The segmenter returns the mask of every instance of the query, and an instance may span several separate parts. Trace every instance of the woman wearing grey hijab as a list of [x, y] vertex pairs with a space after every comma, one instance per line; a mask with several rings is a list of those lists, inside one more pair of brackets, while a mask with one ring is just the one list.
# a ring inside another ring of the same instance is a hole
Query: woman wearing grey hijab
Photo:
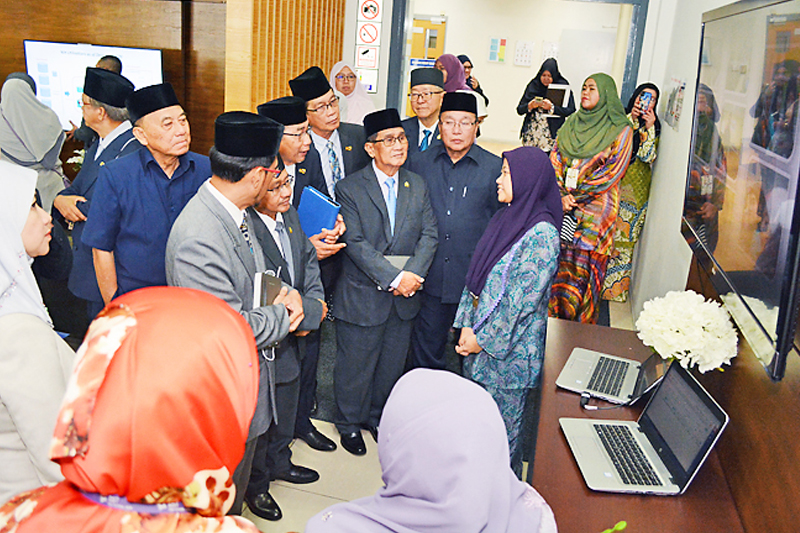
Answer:
[[59, 157], [65, 138], [65, 134], [56, 113], [36, 98], [36, 87], [33, 79], [25, 73], [12, 73], [5, 81], [0, 92], [0, 150], [3, 158], [19, 165], [36, 170], [38, 175], [36, 188], [39, 192], [44, 210], [50, 214], [53, 201], [58, 192], [65, 188], [64, 178]]
[[510, 468], [505, 427], [497, 406], [491, 396], [477, 384], [447, 371], [415, 368], [398, 380], [389, 397], [380, 420], [378, 450], [384, 485], [375, 495], [350, 502], [337, 504], [312, 517], [305, 528], [305, 533], [478, 533], [556, 533], [556, 525], [552, 511], [543, 498], [529, 485], [518, 480]]

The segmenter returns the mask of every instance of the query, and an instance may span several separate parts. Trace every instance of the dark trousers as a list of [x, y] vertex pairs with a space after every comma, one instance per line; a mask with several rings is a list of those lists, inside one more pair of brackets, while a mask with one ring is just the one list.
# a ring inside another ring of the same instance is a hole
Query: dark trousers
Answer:
[[304, 435], [313, 429], [310, 417], [317, 389], [317, 370], [320, 352], [321, 328], [311, 332], [302, 339], [305, 343], [305, 354], [300, 363], [299, 392], [295, 428], [295, 435]]
[[236, 488], [236, 495], [234, 503], [228, 513], [231, 515], [241, 515], [245, 494], [249, 482], [253, 460], [257, 445], [257, 438], [246, 441], [245, 450], [243, 458], [237, 466], [232, 476], [234, 484]]
[[459, 304], [443, 304], [440, 297], [428, 295], [423, 291], [421, 295], [421, 308], [414, 322], [411, 338], [411, 368], [420, 368], [445, 369], [446, 363], [445, 347], [447, 343], [448, 334], [453, 324]]
[[360, 326], [341, 320], [336, 321], [337, 355], [334, 368], [334, 395], [338, 412], [336, 425], [340, 433], [350, 433], [355, 432], [368, 425], [377, 427], [384, 405], [393, 386], [404, 370], [410, 339], [413, 320], [403, 320], [398, 316], [394, 304], [387, 321], [377, 326]]
[[270, 426], [267, 432], [258, 437], [253, 459], [249, 482], [247, 486], [247, 495], [252, 498], [259, 494], [269, 490], [270, 481], [278, 475], [286, 473], [290, 467], [291, 452], [289, 445], [293, 439], [297, 407], [299, 387], [299, 378], [287, 383], [278, 383], [275, 387], [277, 418], [278, 422]]

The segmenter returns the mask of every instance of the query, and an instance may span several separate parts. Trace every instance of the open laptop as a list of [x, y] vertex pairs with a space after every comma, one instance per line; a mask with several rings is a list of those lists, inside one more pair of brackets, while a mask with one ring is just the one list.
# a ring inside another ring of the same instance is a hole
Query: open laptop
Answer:
[[578, 393], [587, 393], [594, 397], [618, 404], [632, 404], [655, 386], [667, 371], [668, 363], [656, 353], [642, 363], [629, 359], [614, 356], [582, 348], [574, 348], [567, 362], [556, 380], [556, 386]]
[[596, 491], [672, 495], [684, 493], [720, 436], [730, 418], [688, 371], [677, 363], [671, 364], [667, 373], [650, 399], [637, 422], [626, 421], [562, 418], [559, 422], [588, 487]]

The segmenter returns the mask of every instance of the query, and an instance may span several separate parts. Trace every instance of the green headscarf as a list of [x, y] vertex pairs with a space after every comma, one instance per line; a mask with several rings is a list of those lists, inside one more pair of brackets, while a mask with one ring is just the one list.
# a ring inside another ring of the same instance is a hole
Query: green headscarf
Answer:
[[615, 82], [609, 75], [602, 73], [597, 73], [586, 78], [594, 80], [598, 88], [599, 98], [598, 102], [594, 108], [590, 110], [579, 107], [578, 111], [570, 116], [559, 131], [557, 136], [558, 150], [571, 159], [584, 159], [594, 156], [610, 145], [625, 127], [630, 125], [623, 106], [618, 96]]

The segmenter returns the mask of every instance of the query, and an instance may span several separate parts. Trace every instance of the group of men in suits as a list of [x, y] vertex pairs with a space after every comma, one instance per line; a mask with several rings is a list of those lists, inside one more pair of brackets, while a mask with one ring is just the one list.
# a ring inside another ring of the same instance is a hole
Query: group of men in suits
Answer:
[[[474, 144], [477, 121], [476, 101], [470, 94], [444, 94], [441, 70], [417, 69], [411, 75], [411, 104], [416, 116], [401, 122], [396, 109], [385, 109], [365, 116], [364, 126], [341, 123], [337, 97], [321, 69], [314, 66], [288, 82], [293, 95], [259, 105], [257, 113], [225, 112], [215, 121], [215, 143], [208, 157], [190, 152], [189, 122], [169, 83], [136, 90], [121, 75], [87, 69], [83, 117], [100, 138], [87, 153], [81, 173], [56, 206], [74, 226], [76, 294], [91, 302], [90, 315], [117, 295], [143, 286], [168, 284], [196, 288], [218, 296], [243, 315], [252, 328], [260, 354], [259, 399], [242, 461], [234, 474], [238, 496], [232, 512], [240, 512], [245, 500], [253, 513], [268, 520], [279, 520], [283, 512], [268, 492], [271, 479], [307, 484], [320, 478], [314, 470], [292, 463], [289, 445], [295, 436], [319, 451], [333, 451], [338, 445], [315, 428], [310, 419], [315, 396], [321, 325], [327, 314], [333, 318], [337, 345], [334, 379], [337, 425], [343, 448], [356, 455], [366, 454], [362, 428], [378, 439], [378, 422], [389, 391], [406, 367], [407, 352], [412, 354], [412, 366], [443, 367], [444, 340], [452, 324], [451, 301], [461, 290], [473, 248], [497, 206], [494, 181], [500, 170], [500, 160]], [[315, 235], [305, 235], [296, 210], [306, 186], [317, 189], [342, 206], [336, 225]], [[253, 300], [257, 273], [267, 272], [280, 279], [283, 289], [271, 303]], [[442, 352], [428, 358], [414, 354]]]

